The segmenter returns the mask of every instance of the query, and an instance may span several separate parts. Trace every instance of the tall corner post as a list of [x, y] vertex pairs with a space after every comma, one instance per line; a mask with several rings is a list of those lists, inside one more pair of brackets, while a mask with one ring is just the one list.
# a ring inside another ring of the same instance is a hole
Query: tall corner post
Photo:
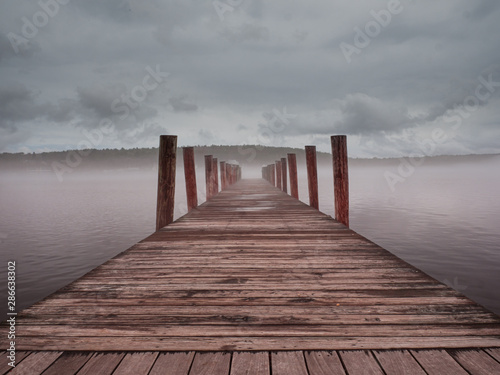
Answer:
[[331, 141], [333, 165], [334, 191], [335, 207], [335, 216], [336, 220], [349, 227], [349, 193], [348, 170], [347, 136], [343, 135], [338, 135], [336, 136], [331, 136]]
[[176, 162], [177, 140], [177, 136], [169, 135], [161, 135], [160, 138], [159, 152], [158, 175], [157, 205], [156, 226], [156, 231], [173, 222], [174, 210], [175, 188]]

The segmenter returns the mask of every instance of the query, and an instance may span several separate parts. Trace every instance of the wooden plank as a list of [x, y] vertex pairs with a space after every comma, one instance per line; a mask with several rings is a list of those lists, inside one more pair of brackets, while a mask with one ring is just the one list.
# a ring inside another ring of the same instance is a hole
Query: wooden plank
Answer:
[[[12, 361], [6, 356], [10, 355], [5, 351], [1, 353], [0, 360], [0, 374], [3, 375], [11, 370], [12, 370], [13, 367], [8, 364]], [[25, 351], [17, 351], [16, 349], [15, 361], [15, 365], [19, 364], [24, 358], [28, 356], [31, 352]]]
[[270, 375], [269, 354], [268, 352], [234, 352], [232, 357], [231, 370], [230, 375]]
[[[474, 325], [428, 325], [424, 327], [420, 325], [398, 325], [396, 330], [393, 325], [354, 325], [347, 327], [343, 325], [297, 325], [293, 324], [269, 325], [249, 325], [238, 321], [232, 324], [222, 325], [201, 324], [194, 326], [189, 325], [141, 326], [141, 327], [125, 325], [120, 326], [115, 324], [105, 328], [101, 326], [85, 325], [70, 329], [66, 326], [54, 325], [39, 326], [35, 325], [24, 325], [19, 328], [19, 334], [23, 337], [36, 336], [45, 332], [50, 332], [54, 338], [63, 337], [83, 337], [105, 335], [112, 337], [141, 337], [146, 336], [151, 338], [158, 337], [214, 337], [218, 336], [271, 337], [341, 337], [405, 337], [409, 336], [417, 338], [436, 337], [490, 336], [494, 338], [500, 338], [500, 330], [496, 328], [478, 328]], [[25, 341], [19, 341], [20, 345]]]
[[148, 375], [155, 361], [158, 356], [158, 352], [133, 352], [131, 353], [127, 353], [123, 359], [120, 363], [118, 367], [113, 373], [113, 375]]
[[215, 374], [222, 375], [228, 375], [229, 373], [231, 358], [231, 354], [224, 352], [208, 352], [206, 353], [198, 352], [194, 357], [193, 363], [189, 375], [211, 375]]
[[444, 350], [410, 350], [411, 353], [428, 375], [464, 375], [469, 374]]
[[242, 351], [262, 351], [264, 347], [270, 350], [340, 350], [363, 349], [405, 349], [410, 347], [427, 348], [462, 348], [469, 347], [484, 348], [500, 346], [500, 338], [487, 336], [421, 337], [406, 336], [400, 337], [321, 337], [311, 336], [298, 338], [294, 337], [251, 337], [239, 336], [209, 337], [160, 337], [152, 338], [123, 336], [119, 338], [101, 335], [97, 337], [59, 337], [55, 340], [48, 340], [43, 336], [37, 336], [27, 337], [22, 346], [24, 350], [37, 350], [43, 346], [45, 350], [58, 350], [70, 347], [85, 351], [127, 351], [132, 348], [137, 351], [188, 351], [192, 350], [231, 351], [237, 350]]
[[489, 348], [485, 349], [485, 353], [486, 352], [495, 359], [499, 362], [500, 362], [500, 348]]
[[272, 352], [271, 355], [272, 375], [308, 375], [308, 373], [303, 352], [299, 351], [282, 351], [280, 352]]
[[308, 351], [304, 353], [309, 373], [309, 375], [346, 375], [337, 352], [331, 351]]
[[371, 352], [366, 350], [362, 351], [340, 351], [339, 354], [344, 365], [349, 375], [385, 375]]
[[[112, 374], [126, 354], [122, 352], [123, 353], [96, 353], [87, 361], [83, 367], [78, 373], [78, 375], [108, 375]], [[93, 350], [100, 350], [97, 348]]]
[[476, 375], [485, 375], [500, 374], [500, 363], [488, 355], [487, 353], [480, 349], [458, 349], [456, 350], [448, 350], [451, 356], [470, 373]]
[[63, 374], [67, 375], [76, 374], [85, 364], [91, 357], [94, 354], [90, 352], [63, 352], [62, 355], [43, 372], [43, 375], [59, 375]]
[[32, 375], [36, 375], [40, 374], [48, 368], [63, 352], [57, 351], [43, 351], [41, 352], [34, 352], [30, 354], [26, 357], [19, 363], [16, 366], [9, 374], [16, 375], [24, 375], [28, 374]]
[[191, 351], [192, 352], [179, 352], [171, 353], [173, 352], [160, 353], [149, 375], [188, 375], [189, 370], [193, 361], [195, 353]]
[[398, 375], [403, 374], [422, 375], [426, 375], [426, 373], [419, 364], [407, 350], [393, 350], [389, 351], [373, 351], [376, 358], [383, 369], [386, 375]]

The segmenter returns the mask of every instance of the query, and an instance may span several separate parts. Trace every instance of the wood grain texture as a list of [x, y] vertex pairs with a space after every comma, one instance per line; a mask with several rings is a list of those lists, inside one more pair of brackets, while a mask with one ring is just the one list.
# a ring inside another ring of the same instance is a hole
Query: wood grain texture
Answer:
[[316, 150], [316, 146], [305, 146], [306, 159], [307, 175], [308, 181], [309, 201], [309, 205], [314, 208], [319, 209], [318, 186], [317, 169]]
[[335, 219], [349, 227], [349, 193], [348, 170], [347, 138], [345, 135], [331, 136], [331, 143], [333, 164], [334, 188]]
[[157, 231], [173, 221], [175, 194], [176, 161], [177, 145], [177, 136], [164, 135], [160, 136], [158, 174], [157, 202], [156, 229]]
[[454, 350], [447, 350], [453, 358], [468, 371], [473, 374], [484, 375], [500, 374], [500, 363], [487, 354], [486, 352], [480, 349], [458, 349]]
[[94, 354], [90, 352], [65, 352], [57, 358], [42, 374], [47, 375], [76, 374], [85, 364], [91, 357]]
[[308, 373], [303, 352], [299, 351], [282, 351], [280, 352], [271, 352], [272, 375], [308, 375]]
[[337, 352], [333, 351], [315, 351], [313, 352], [309, 351], [304, 353], [309, 373], [309, 375], [344, 375], [346, 374]]
[[467, 373], [460, 364], [453, 359], [445, 350], [412, 350], [411, 353], [425, 371], [430, 375], [466, 375]]
[[426, 375], [426, 373], [419, 364], [408, 351], [404, 350], [398, 351], [394, 351], [373, 351], [377, 360], [382, 368], [383, 368], [386, 375], [398, 375], [403, 374], [422, 375]]
[[43, 352], [25, 353], [28, 357], [32, 354], [32, 359], [13, 371], [5, 370], [10, 374], [44, 375], [49, 374], [79, 375], [83, 374], [110, 375], [130, 374], [167, 375], [268, 375], [272, 374], [301, 375], [319, 375], [400, 374], [457, 375], [470, 374], [474, 375], [497, 374], [496, 360], [488, 355], [499, 348], [489, 348], [482, 350], [454, 350], [452, 355], [458, 355], [468, 371], [445, 350], [391, 350], [377, 351], [373, 350], [329, 351], [282, 351], [276, 352], [262, 351], [250, 352], [246, 351], [224, 352], [125, 352], [121, 353], [91, 352]]
[[177, 352], [171, 353], [168, 352], [164, 353], [160, 353], [157, 358], [149, 375], [187, 375], [191, 366], [195, 353], [193, 352]]
[[46, 351], [42, 352], [34, 352], [30, 354], [20, 361], [12, 371], [8, 372], [8, 374], [15, 375], [40, 374], [48, 368], [55, 360], [61, 356], [62, 352], [56, 351]]
[[270, 375], [269, 352], [234, 352], [232, 357], [231, 370], [230, 375]]
[[[457, 292], [439, 282], [326, 215], [287, 195], [263, 180], [242, 180], [230, 186], [180, 219], [148, 237], [77, 280], [19, 314], [17, 350], [94, 351], [266, 351], [380, 349], [500, 347], [500, 318]], [[5, 324], [0, 327], [0, 342], [5, 348]]]
[[113, 375], [148, 375], [158, 355], [158, 352], [133, 352], [131, 353], [127, 353], [120, 363], [116, 370], [113, 373]]
[[111, 375], [118, 366], [122, 359], [125, 357], [126, 353], [110, 353], [103, 352], [99, 353], [96, 353], [87, 361], [83, 367], [78, 373], [80, 375]]
[[231, 358], [231, 353], [223, 352], [212, 352], [202, 353], [200, 352], [195, 355], [191, 369], [188, 375], [210, 375], [219, 374], [224, 375], [229, 373]]
[[340, 356], [349, 375], [384, 375], [383, 371], [377, 362], [373, 354], [369, 351], [340, 351]]

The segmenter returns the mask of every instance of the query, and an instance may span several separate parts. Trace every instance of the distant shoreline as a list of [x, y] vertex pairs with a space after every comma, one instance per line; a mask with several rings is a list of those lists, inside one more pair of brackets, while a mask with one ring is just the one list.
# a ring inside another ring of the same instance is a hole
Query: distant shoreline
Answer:
[[[0, 171], [52, 171], [55, 165], [69, 165], [78, 164], [78, 169], [86, 170], [91, 169], [105, 169], [109, 170], [124, 169], [153, 169], [157, 167], [158, 148], [143, 148], [125, 149], [94, 149], [58, 151], [26, 154], [22, 153], [0, 153]], [[285, 156], [289, 153], [296, 153], [298, 163], [302, 162], [304, 158], [304, 150], [284, 147], [273, 147], [254, 145], [245, 145], [241, 146], [195, 146], [196, 163], [203, 163], [203, 156], [210, 154], [222, 161], [235, 159], [244, 166], [256, 168]], [[500, 154], [472, 154], [468, 155], [450, 155], [428, 156], [423, 157], [425, 164], [440, 164], [461, 162], [479, 162], [500, 158]], [[352, 166], [369, 165], [395, 165], [404, 157], [375, 158], [350, 158], [349, 161]], [[317, 152], [318, 164], [331, 163], [331, 154], [323, 152]], [[182, 161], [182, 151], [179, 147], [178, 157]]]

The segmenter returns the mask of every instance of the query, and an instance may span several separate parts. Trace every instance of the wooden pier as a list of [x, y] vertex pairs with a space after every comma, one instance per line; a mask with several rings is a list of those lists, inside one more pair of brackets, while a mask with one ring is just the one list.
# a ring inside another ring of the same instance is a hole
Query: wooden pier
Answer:
[[[323, 374], [500, 374], [500, 318], [459, 293], [429, 276], [328, 216], [294, 198], [262, 179], [238, 181], [188, 213], [72, 283], [17, 315], [16, 338], [17, 366], [10, 374], [173, 374], [177, 375], [224, 374], [310, 375]], [[0, 359], [0, 375], [10, 370], [4, 353]], [[0, 333], [2, 348], [8, 348], [5, 323]]]

